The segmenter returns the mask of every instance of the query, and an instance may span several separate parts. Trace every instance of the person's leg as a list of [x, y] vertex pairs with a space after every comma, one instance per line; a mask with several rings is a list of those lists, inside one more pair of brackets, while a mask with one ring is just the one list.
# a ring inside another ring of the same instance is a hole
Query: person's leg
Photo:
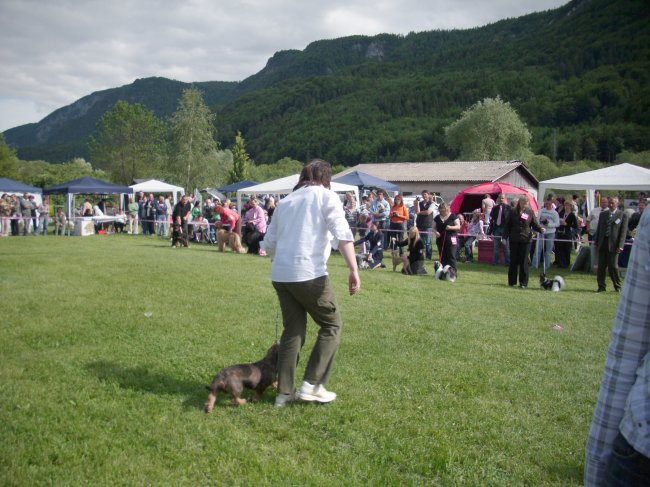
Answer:
[[554, 247], [555, 233], [552, 233], [547, 236], [544, 236], [545, 245], [544, 252], [544, 261], [545, 269], [549, 269], [551, 262], [551, 255]]
[[605, 275], [606, 277], [606, 270], [609, 259], [609, 253], [607, 247], [608, 242], [606, 240], [603, 246], [598, 248], [598, 259], [597, 278], [598, 290], [605, 290], [606, 288]]
[[334, 359], [339, 346], [342, 323], [341, 317], [336, 302], [333, 288], [327, 276], [323, 276], [306, 282], [287, 284], [293, 297], [302, 305], [319, 327], [318, 336], [305, 370], [304, 380], [313, 385], [325, 385], [328, 381]]
[[527, 243], [520, 243], [520, 252], [519, 259], [520, 257], [519, 268], [519, 282], [521, 286], [528, 286], [529, 270], [529, 259], [530, 247], [531, 243], [529, 242]]
[[424, 244], [425, 250], [425, 256], [427, 260], [432, 260], [432, 237], [431, 233], [433, 228], [425, 228], [420, 231], [421, 238]]
[[293, 395], [295, 388], [295, 371], [300, 352], [305, 340], [307, 317], [305, 309], [297, 298], [291, 292], [296, 283], [284, 283], [272, 282], [277, 294], [283, 318], [283, 330], [280, 341], [278, 360], [278, 393]]
[[532, 266], [534, 268], [538, 268], [540, 262], [542, 258], [545, 258], [546, 252], [545, 253], [547, 243], [546, 234], [539, 234], [535, 244], [535, 248], [533, 253]]
[[[390, 238], [394, 238], [398, 241], [403, 241], [402, 225], [398, 223], [393, 223], [391, 222], [389, 226], [389, 231], [390, 229], [388, 241], [389, 240], [390, 242]], [[399, 249], [399, 255], [403, 255], [403, 249], [401, 246]]]
[[466, 262], [473, 262], [473, 242], [475, 241], [475, 237], [473, 236], [467, 236], [464, 244], [465, 250]]
[[610, 252], [608, 256], [608, 261], [607, 263], [608, 267], [609, 275], [611, 279], [615, 290], [619, 291], [621, 287], [621, 283], [618, 265], [619, 254], [615, 252]]
[[508, 266], [510, 262], [510, 252], [509, 239], [503, 239], [504, 251], [504, 257], [505, 265]]
[[508, 271], [508, 283], [511, 287], [517, 284], [518, 262], [519, 257], [518, 254], [518, 248], [516, 243], [510, 241], [510, 261]]
[[445, 265], [449, 265], [457, 271], [457, 261], [456, 257], [458, 253], [457, 248], [459, 247], [456, 245], [452, 245], [448, 238], [447, 244], [446, 242], [447, 247], [445, 250], [446, 257], [445, 258]]
[[500, 260], [500, 249], [502, 242], [502, 240], [500, 232], [496, 231], [493, 236], [493, 263], [494, 265], [498, 265]]

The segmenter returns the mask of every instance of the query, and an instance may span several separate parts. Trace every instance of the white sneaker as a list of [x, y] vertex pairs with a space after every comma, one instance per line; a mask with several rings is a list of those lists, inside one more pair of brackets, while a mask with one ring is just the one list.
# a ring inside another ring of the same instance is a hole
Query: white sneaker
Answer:
[[328, 403], [334, 401], [337, 396], [335, 392], [327, 391], [323, 385], [313, 385], [305, 381], [304, 381], [298, 394], [299, 399], [303, 401], [310, 402]]

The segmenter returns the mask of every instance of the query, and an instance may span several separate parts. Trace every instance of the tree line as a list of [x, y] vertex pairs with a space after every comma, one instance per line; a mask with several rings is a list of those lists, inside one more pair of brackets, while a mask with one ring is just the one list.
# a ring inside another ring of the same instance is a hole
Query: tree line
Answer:
[[183, 92], [176, 110], [167, 121], [162, 120], [142, 104], [133, 104], [120, 100], [100, 120], [94, 135], [89, 139], [88, 150], [92, 164], [83, 158], [74, 158], [64, 164], [51, 164], [43, 160], [19, 161], [15, 151], [7, 145], [4, 136], [0, 133], [0, 176], [7, 177], [40, 187], [46, 187], [85, 176], [106, 179], [125, 185], [131, 185], [135, 179], [161, 179], [191, 191], [195, 188], [218, 187], [248, 179], [266, 181], [298, 172], [303, 168], [300, 162], [286, 157], [282, 158], [274, 165], [257, 166], [247, 152], [245, 140], [239, 131], [232, 146], [226, 149], [221, 149], [217, 140], [214, 124], [214, 115], [206, 105], [198, 88], [192, 87]]

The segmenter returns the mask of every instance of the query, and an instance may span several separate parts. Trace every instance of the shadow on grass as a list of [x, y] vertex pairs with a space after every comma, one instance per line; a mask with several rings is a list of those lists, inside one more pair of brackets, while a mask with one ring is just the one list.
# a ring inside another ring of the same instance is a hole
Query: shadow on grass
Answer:
[[[146, 242], [137, 244], [134, 246], [145, 247], [155, 249], [169, 250], [180, 251], [208, 251], [213, 252], [217, 251], [217, 245], [199, 244], [195, 243], [195, 244], [190, 243], [190, 245], [187, 249], [182, 247], [177, 249], [172, 248], [171, 243], [161, 242], [157, 245], [156, 242], [147, 243]], [[164, 243], [164, 245], [159, 244], [161, 243]]]
[[187, 409], [202, 409], [207, 395], [206, 384], [192, 381], [184, 380], [153, 372], [147, 366], [125, 367], [116, 363], [104, 361], [98, 361], [87, 364], [86, 369], [97, 376], [100, 381], [112, 382], [124, 389], [159, 395], [181, 395], [186, 396], [183, 406]]
[[569, 483], [582, 484], [584, 473], [582, 466], [566, 463], [559, 462], [547, 467], [548, 472], [557, 477], [561, 483]]

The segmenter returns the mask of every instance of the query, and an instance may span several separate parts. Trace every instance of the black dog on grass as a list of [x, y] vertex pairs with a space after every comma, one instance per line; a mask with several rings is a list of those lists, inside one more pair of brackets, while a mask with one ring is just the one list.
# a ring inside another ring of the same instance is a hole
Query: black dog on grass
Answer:
[[188, 236], [184, 233], [181, 225], [175, 222], [172, 227], [172, 247], [180, 247], [182, 244], [184, 247], [188, 247]]
[[219, 392], [226, 392], [230, 394], [233, 405], [238, 406], [244, 404], [247, 400], [240, 398], [244, 388], [249, 388], [254, 390], [252, 401], [257, 402], [265, 390], [270, 386], [277, 391], [277, 366], [279, 345], [276, 341], [263, 359], [255, 363], [234, 365], [221, 369], [214, 379], [211, 385], [206, 388], [211, 391], [205, 404], [205, 412], [209, 414], [213, 409]]

